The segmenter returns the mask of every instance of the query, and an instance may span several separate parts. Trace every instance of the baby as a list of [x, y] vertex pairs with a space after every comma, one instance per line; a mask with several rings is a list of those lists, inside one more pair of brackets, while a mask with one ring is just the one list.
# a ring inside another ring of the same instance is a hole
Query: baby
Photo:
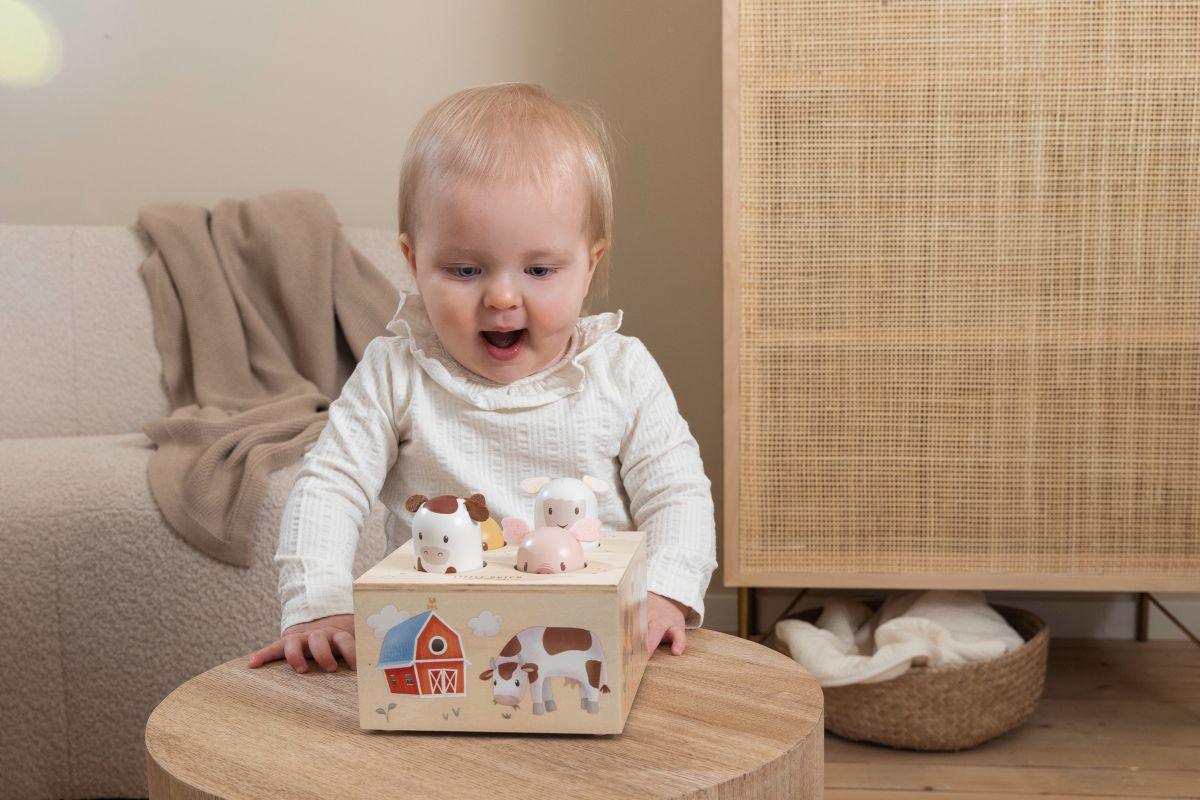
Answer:
[[336, 670], [338, 653], [355, 669], [352, 570], [358, 537], [370, 509], [381, 499], [407, 531], [413, 518], [402, 503], [409, 495], [484, 492], [493, 517], [529, 517], [529, 498], [519, 489], [522, 478], [593, 475], [615, 488], [599, 497], [598, 516], [609, 530], [641, 530], [647, 534], [648, 653], [667, 640], [676, 656], [685, 650], [685, 630], [702, 624], [704, 594], [716, 564], [713, 502], [697, 446], [658, 365], [639, 339], [618, 334], [622, 312], [581, 316], [592, 279], [606, 270], [613, 218], [607, 135], [602, 121], [585, 107], [554, 101], [540, 86], [500, 84], [459, 91], [429, 110], [415, 128], [402, 161], [399, 202], [400, 247], [419, 291], [403, 294], [388, 336], [374, 339], [334, 403], [320, 438], [304, 458], [285, 507], [276, 559], [283, 614], [281, 638], [251, 656], [251, 668], [285, 657], [295, 671], [306, 672], [308, 656], [326, 671]]

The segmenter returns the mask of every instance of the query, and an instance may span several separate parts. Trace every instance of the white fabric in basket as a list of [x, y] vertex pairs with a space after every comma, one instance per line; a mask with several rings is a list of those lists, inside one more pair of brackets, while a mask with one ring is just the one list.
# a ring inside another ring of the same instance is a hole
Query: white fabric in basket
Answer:
[[782, 620], [776, 626], [775, 635], [785, 643], [794, 659], [803, 665], [824, 688], [889, 680], [906, 672], [912, 665], [942, 666], [989, 660], [1019, 648], [1025, 641], [986, 601], [982, 592], [932, 590], [891, 593], [873, 616], [865, 604], [840, 598], [827, 598], [816, 625], [798, 620]]

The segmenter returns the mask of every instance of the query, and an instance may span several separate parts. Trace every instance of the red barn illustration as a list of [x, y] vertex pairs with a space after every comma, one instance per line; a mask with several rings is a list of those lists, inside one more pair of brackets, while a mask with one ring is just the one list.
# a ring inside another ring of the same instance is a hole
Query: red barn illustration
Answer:
[[427, 697], [465, 696], [465, 668], [471, 664], [465, 658], [459, 634], [431, 609], [415, 616], [391, 628], [383, 639], [377, 669], [384, 671], [391, 693]]

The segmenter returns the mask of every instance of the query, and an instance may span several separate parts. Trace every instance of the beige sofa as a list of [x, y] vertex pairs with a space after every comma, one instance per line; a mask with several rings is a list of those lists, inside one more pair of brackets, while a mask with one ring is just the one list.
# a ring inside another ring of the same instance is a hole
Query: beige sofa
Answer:
[[[270, 497], [255, 530], [253, 565], [247, 570], [217, 562], [192, 549], [167, 526], [148, 492], [146, 474], [150, 443], [140, 429], [145, 421], [168, 414], [147, 297], [137, 270], [149, 247], [132, 227], [0, 225], [0, 620], [0, 798], [138, 797], [146, 794], [143, 740], [146, 717], [169, 692], [192, 676], [271, 641], [278, 634], [279, 614], [273, 558], [281, 510], [297, 466], [274, 472]], [[402, 288], [412, 288], [391, 232], [348, 229], [346, 237]], [[384, 554], [383, 506], [376, 506], [360, 543], [356, 575]]]

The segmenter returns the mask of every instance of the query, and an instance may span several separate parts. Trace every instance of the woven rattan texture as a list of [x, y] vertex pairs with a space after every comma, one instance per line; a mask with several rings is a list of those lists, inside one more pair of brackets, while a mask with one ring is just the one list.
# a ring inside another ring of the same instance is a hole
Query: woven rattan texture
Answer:
[[739, 256], [739, 570], [768, 572], [1197, 574], [1200, 559], [1200, 2], [824, 2], [744, 0], [738, 12], [739, 158], [737, 185]]

